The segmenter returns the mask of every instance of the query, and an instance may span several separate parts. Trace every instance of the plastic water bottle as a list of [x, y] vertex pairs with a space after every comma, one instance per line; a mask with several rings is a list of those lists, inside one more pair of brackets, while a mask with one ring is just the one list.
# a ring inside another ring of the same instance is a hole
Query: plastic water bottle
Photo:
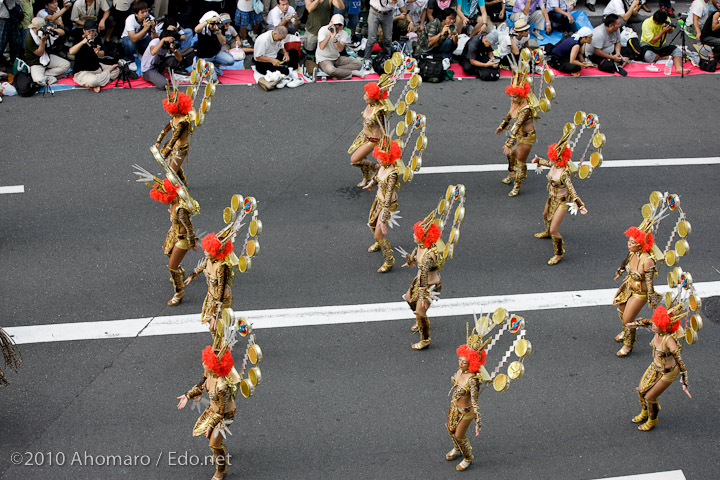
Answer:
[[668, 58], [665, 64], [664, 71], [664, 75], [669, 76], [672, 74], [673, 64], [673, 58], [671, 57], [669, 58]]

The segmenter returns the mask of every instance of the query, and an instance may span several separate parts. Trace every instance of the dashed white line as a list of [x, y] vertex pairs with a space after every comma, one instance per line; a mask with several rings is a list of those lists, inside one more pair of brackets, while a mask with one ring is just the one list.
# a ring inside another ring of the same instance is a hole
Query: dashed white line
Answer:
[[26, 193], [25, 192], [24, 185], [17, 185], [13, 186], [8, 186], [0, 187], [0, 194]]
[[[207, 332], [207, 326], [200, 324], [200, 314], [180, 315], [104, 321], [10, 327], [5, 329], [19, 344], [135, 337], [140, 336], [155, 336]], [[542, 310], [602, 306], [610, 305], [616, 288], [604, 289], [554, 292], [441, 299], [432, 308], [430, 317], [445, 317], [492, 311], [501, 306], [518, 313]], [[413, 318], [407, 303], [403, 302], [258, 310], [237, 312], [240, 316], [250, 319], [257, 329], [386, 321]], [[694, 283], [700, 297], [720, 295], [720, 281]], [[659, 287], [658, 291], [662, 293], [668, 289]]]
[[674, 471], [668, 471], [664, 472], [650, 473], [626, 476], [619, 477], [605, 478], [602, 480], [686, 480], [686, 478], [681, 470], [676, 470]]

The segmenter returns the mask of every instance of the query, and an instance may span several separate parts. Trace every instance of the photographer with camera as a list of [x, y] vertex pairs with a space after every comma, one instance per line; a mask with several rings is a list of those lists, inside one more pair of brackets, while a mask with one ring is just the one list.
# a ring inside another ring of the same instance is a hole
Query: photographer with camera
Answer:
[[415, 55], [440, 55], [445, 58], [450, 58], [458, 42], [458, 35], [455, 24], [456, 18], [456, 11], [451, 9], [447, 9], [440, 12], [437, 18], [426, 24], [424, 29], [420, 32], [416, 46]]
[[73, 29], [70, 34], [73, 43], [80, 41], [83, 35], [83, 31], [85, 21], [90, 20], [96, 20], [98, 31], [106, 35], [106, 40], [109, 40], [113, 29], [107, 30], [106, 23], [110, 15], [111, 6], [104, 0], [75, 0], [73, 4], [71, 15], [71, 20], [73, 24]]
[[[44, 19], [48, 23], [57, 26], [61, 28], [65, 28], [63, 21], [63, 15], [73, 7], [73, 2], [70, 0], [65, 0], [62, 8], [58, 8], [58, 0], [43, 0], [44, 9], [38, 10], [37, 17]], [[70, 31], [67, 28], [66, 33]]]
[[674, 66], [677, 73], [681, 73], [686, 75], [690, 73], [690, 69], [683, 69], [682, 60], [683, 55], [681, 49], [674, 45], [665, 45], [667, 35], [672, 33], [676, 28], [668, 20], [667, 13], [657, 10], [652, 17], [645, 20], [642, 25], [642, 34], [640, 42], [641, 52], [645, 62], [652, 63], [662, 60], [666, 60], [672, 57]]
[[318, 33], [318, 46], [316, 52], [316, 60], [321, 69], [332, 78], [339, 79], [350, 79], [353, 75], [361, 78], [365, 78], [365, 71], [362, 70], [362, 62], [358, 59], [345, 56], [341, 56], [340, 52], [344, 50], [346, 45], [350, 40], [349, 34], [344, 29], [344, 16], [335, 13], [332, 17], [329, 25], [323, 26]]
[[125, 53], [125, 58], [129, 63], [129, 67], [131, 71], [137, 71], [137, 66], [133, 58], [137, 54], [142, 55], [147, 47], [151, 39], [151, 35], [156, 24], [155, 20], [149, 13], [149, 5], [143, 0], [135, 0], [132, 7], [133, 13], [127, 17], [121, 39]]
[[83, 26], [83, 35], [80, 42], [70, 48], [70, 54], [75, 55], [75, 62], [73, 68], [73, 80], [80, 85], [91, 89], [99, 94], [101, 88], [118, 77], [119, 72], [117, 63], [109, 64], [101, 63], [101, 57], [105, 56], [103, 51], [96, 41], [98, 30], [98, 23], [94, 20], [86, 20]]
[[64, 30], [47, 25], [45, 21], [38, 17], [34, 17], [31, 22], [29, 31], [25, 40], [25, 62], [29, 65], [31, 76], [34, 82], [43, 85], [51, 85], [57, 82], [57, 77], [66, 73], [70, 67], [70, 63], [66, 60], [54, 54], [49, 54], [46, 50], [61, 36], [65, 35]]
[[298, 30], [298, 17], [295, 9], [289, 5], [289, 0], [278, 0], [277, 4], [274, 8], [270, 10], [266, 18], [267, 30], [274, 30], [275, 27], [279, 26], [283, 26], [287, 28], [289, 34], [295, 34]]
[[182, 70], [181, 66], [184, 58], [186, 67], [192, 65], [193, 54], [191, 49], [187, 52], [185, 58], [181, 48], [180, 37], [177, 31], [173, 30], [166, 30], [161, 33], [160, 38], [152, 39], [143, 55], [141, 63], [142, 77], [163, 91], [168, 83], [164, 74], [167, 70], [172, 76], [173, 69]]
[[223, 74], [218, 65], [233, 65], [235, 61], [232, 55], [226, 51], [222, 51], [222, 46], [227, 42], [219, 14], [214, 11], [209, 11], [202, 16], [195, 30], [198, 36], [196, 47], [197, 49], [196, 56], [214, 63], [216, 67], [213, 80], [216, 81], [218, 74]]

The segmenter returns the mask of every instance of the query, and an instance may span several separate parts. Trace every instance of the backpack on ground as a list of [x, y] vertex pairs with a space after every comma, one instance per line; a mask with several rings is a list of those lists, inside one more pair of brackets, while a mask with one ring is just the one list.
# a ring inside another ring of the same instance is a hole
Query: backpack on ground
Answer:
[[39, 84], [33, 81], [31, 76], [27, 73], [23, 71], [19, 71], [15, 76], [14, 81], [14, 86], [20, 96], [25, 97], [30, 97], [34, 95], [43, 87]]
[[446, 77], [441, 57], [436, 58], [432, 56], [423, 56], [418, 59], [419, 74], [424, 82], [437, 83], [444, 81]]

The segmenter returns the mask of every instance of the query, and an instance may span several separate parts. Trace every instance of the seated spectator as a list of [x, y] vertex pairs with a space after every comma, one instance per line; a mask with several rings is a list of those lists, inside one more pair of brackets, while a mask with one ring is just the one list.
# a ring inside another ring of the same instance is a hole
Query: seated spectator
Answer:
[[[220, 15], [221, 29], [225, 36], [226, 43], [222, 45], [221, 50], [230, 53], [230, 50], [235, 49], [252, 52], [252, 47], [242, 47], [242, 40], [238, 32], [231, 24], [231, 19], [230, 14], [224, 13]], [[240, 58], [233, 57], [237, 60]], [[243, 54], [243, 58], [245, 58]]]
[[173, 30], [166, 30], [161, 33], [160, 38], [156, 38], [151, 40], [143, 55], [141, 64], [142, 76], [145, 80], [151, 83], [160, 89], [164, 90], [168, 83], [165, 73], [167, 72], [172, 75], [173, 71], [177, 70], [185, 76], [186, 72], [183, 67], [192, 66], [193, 56], [192, 48], [185, 52], [186, 56], [183, 58], [183, 52], [180, 45], [179, 35], [177, 31]]
[[111, 7], [106, 0], [75, 0], [73, 4], [72, 10], [70, 18], [74, 27], [69, 35], [73, 43], [79, 42], [83, 35], [83, 27], [86, 20], [95, 20], [98, 24], [98, 30], [101, 34], [105, 34], [105, 39], [109, 40], [112, 33], [112, 28], [108, 30], [106, 23], [110, 14]]
[[690, 73], [690, 69], [683, 69], [682, 60], [683, 54], [679, 47], [672, 45], [666, 45], [667, 34], [674, 32], [674, 27], [667, 20], [667, 14], [662, 11], [656, 11], [651, 18], [646, 19], [642, 25], [642, 33], [640, 41], [640, 45], [644, 60], [649, 63], [653, 63], [662, 60], [666, 60], [672, 57], [676, 72], [686, 74]]
[[[329, 23], [332, 13], [333, 7], [343, 10], [345, 7], [343, 0], [306, 0], [305, 7], [308, 13], [307, 17], [305, 37], [305, 48], [307, 52], [313, 52], [317, 47], [318, 38], [317, 36], [321, 27]], [[370, 11], [368, 19], [369, 36], [372, 29], [370, 21], [374, 12]], [[368, 41], [368, 48], [372, 47]]]
[[68, 10], [72, 9], [73, 5], [72, 1], [68, 0], [65, 1], [62, 8], [58, 9], [58, 0], [43, 0], [44, 9], [38, 10], [37, 17], [44, 19], [49, 24], [65, 29], [68, 34], [70, 29], [66, 29], [63, 22], [63, 16]]
[[134, 55], [142, 55], [151, 39], [151, 33], [156, 25], [154, 19], [149, 13], [149, 8], [147, 3], [143, 0], [135, 0], [132, 7], [133, 13], [127, 17], [124, 24], [124, 29], [121, 38], [125, 54], [125, 58], [131, 62], [129, 66], [131, 70], [135, 71], [137, 67], [134, 61]]
[[620, 17], [623, 25], [630, 23], [639, 23], [644, 20], [639, 16], [640, 4], [640, 0], [633, 0], [629, 7], [626, 9], [625, 0], [610, 0], [603, 12], [603, 16], [606, 16], [610, 14], [615, 14]]
[[467, 33], [471, 38], [482, 33], [487, 33], [489, 24], [486, 8], [484, 0], [457, 0], [458, 4], [456, 10], [457, 14], [456, 27], [459, 33]]
[[553, 29], [564, 31], [575, 32], [578, 28], [571, 13], [575, 5], [572, 0], [547, 0], [546, 6]]
[[254, 52], [255, 68], [258, 73], [264, 75], [269, 72], [276, 71], [281, 73], [284, 77], [279, 84], [272, 86], [275, 88], [282, 88], [285, 86], [292, 88], [302, 85], [304, 82], [297, 77], [297, 70], [299, 63], [299, 53], [295, 49], [287, 51], [284, 48], [284, 41], [287, 35], [287, 29], [282, 26], [277, 26], [275, 30], [266, 32], [260, 35], [256, 40], [254, 48]]
[[470, 38], [463, 49], [461, 63], [464, 72], [469, 75], [473, 75], [477, 78], [484, 81], [494, 81], [499, 80], [500, 76], [499, 69], [500, 60], [494, 56], [492, 44], [486, 38], [487, 35], [477, 35]]
[[[499, 60], [499, 65], [510, 68], [510, 55], [518, 56], [521, 49], [525, 47], [530, 38], [529, 36], [530, 28], [525, 19], [519, 19], [514, 25], [512, 29], [507, 30], [507, 26], [502, 26], [493, 30], [483, 38], [483, 42], [491, 47], [494, 52], [498, 52], [495, 58]], [[500, 40], [501, 36], [507, 36], [507, 39], [502, 46]]]
[[709, 16], [705, 22], [700, 35], [700, 43], [712, 47], [712, 51], [710, 53], [708, 58], [720, 59], [720, 11], [715, 11], [712, 16]]
[[409, 1], [405, 0], [405, 7], [414, 26], [414, 31], [417, 33], [422, 22], [428, 2], [428, 0], [419, 0]]
[[100, 58], [104, 56], [101, 46], [95, 42], [97, 34], [98, 25], [95, 20], [86, 20], [83, 27], [83, 36], [79, 43], [70, 48], [69, 53], [75, 56], [75, 60], [73, 68], [73, 80], [80, 85], [91, 89], [99, 94], [101, 88], [118, 77], [119, 72], [117, 64], [110, 65], [101, 63]]
[[501, 24], [506, 23], [506, 6], [504, 0], [490, 0], [485, 2], [485, 7], [488, 18], [489, 26], [497, 27]]
[[237, 26], [242, 42], [242, 47], [249, 47], [250, 43], [248, 40], [248, 31], [252, 31], [255, 36], [260, 35], [263, 21], [262, 15], [255, 12], [252, 0], [237, 0], [237, 9], [235, 15], [235, 25]]
[[[155, 27], [155, 36], [159, 37], [162, 32], [166, 30], [172, 30], [178, 32], [179, 36], [179, 40], [181, 43], [181, 50], [192, 46], [194, 42], [194, 33], [192, 29], [188, 28], [183, 28], [180, 23], [176, 21], [174, 17], [166, 16], [163, 21], [158, 22]], [[224, 14], [220, 16], [222, 24], [231, 22], [229, 14]]]
[[222, 50], [222, 46], [226, 43], [226, 38], [223, 29], [219, 14], [214, 11], [209, 11], [202, 16], [199, 23], [195, 28], [195, 32], [198, 36], [196, 47], [196, 57], [215, 63], [215, 69], [214, 80], [217, 80], [217, 74], [223, 74], [218, 65], [233, 65], [235, 61], [231, 54]]
[[534, 24], [533, 35], [539, 40], [543, 40], [544, 36], [539, 31], [543, 30], [549, 35], [552, 31], [552, 24], [546, 9], [544, 0], [516, 0], [514, 4], [510, 18], [511, 21], [516, 22], [522, 18], [529, 24]]
[[425, 18], [421, 20], [421, 29], [434, 20], [439, 19], [441, 12], [449, 10], [456, 11], [457, 5], [457, 0], [429, 0], [427, 6], [425, 13]]
[[627, 76], [627, 72], [622, 68], [630, 59], [621, 55], [620, 29], [621, 25], [620, 18], [615, 14], [610, 14], [604, 18], [603, 23], [593, 29], [592, 38], [591, 42], [586, 45], [586, 56], [588, 56], [591, 62], [598, 65], [598, 69], [607, 73], [617, 73], [623, 76]]
[[283, 26], [287, 28], [289, 34], [295, 34], [298, 30], [299, 23], [296, 11], [293, 7], [289, 5], [289, 0], [278, 0], [277, 6], [270, 10], [266, 18], [267, 30], [274, 30], [275, 27], [279, 26]]
[[437, 54], [449, 59], [457, 44], [458, 39], [458, 35], [455, 24], [456, 16], [455, 10], [446, 9], [439, 14], [439, 17], [428, 23], [418, 37], [415, 55], [433, 55]]
[[566, 38], [552, 48], [551, 56], [548, 60], [549, 65], [564, 73], [569, 73], [578, 76], [582, 68], [595, 67], [593, 63], [586, 60], [584, 54], [586, 46], [592, 42], [593, 31], [588, 27], [583, 27], [571, 36]]
[[29, 32], [25, 40], [25, 62], [29, 65], [31, 76], [34, 82], [43, 85], [51, 85], [57, 82], [59, 76], [63, 75], [70, 69], [70, 63], [66, 60], [56, 55], [47, 53], [46, 48], [50, 47], [59, 37], [65, 35], [64, 30], [47, 25], [45, 20], [35, 16], [32, 20], [29, 26]]
[[686, 29], [688, 36], [695, 39], [699, 36], [702, 30], [702, 27], [706, 21], [709, 15], [709, 7], [712, 0], [693, 0], [689, 8], [686, 21]]
[[407, 9], [405, 0], [398, 0], [395, 4], [394, 2], [393, 17], [392, 41], [399, 41], [401, 37], [405, 36], [409, 33], [414, 31], [414, 26], [411, 20]]
[[365, 77], [365, 72], [362, 68], [362, 62], [358, 59], [340, 55], [346, 45], [350, 40], [348, 33], [344, 29], [344, 17], [339, 14], [335, 14], [331, 19], [330, 24], [325, 26], [321, 27], [318, 33], [318, 44], [316, 52], [316, 61], [322, 70], [332, 78], [339, 79], [349, 79], [354, 75], [363, 78]]
[[[356, 34], [356, 30], [359, 23], [360, 12], [362, 7], [362, 0], [343, 0], [345, 7], [341, 9], [333, 6], [333, 14], [340, 14], [347, 18], [347, 22], [346, 26], [350, 29], [351, 38]], [[405, 3], [405, 0], [398, 0], [398, 3]]]

